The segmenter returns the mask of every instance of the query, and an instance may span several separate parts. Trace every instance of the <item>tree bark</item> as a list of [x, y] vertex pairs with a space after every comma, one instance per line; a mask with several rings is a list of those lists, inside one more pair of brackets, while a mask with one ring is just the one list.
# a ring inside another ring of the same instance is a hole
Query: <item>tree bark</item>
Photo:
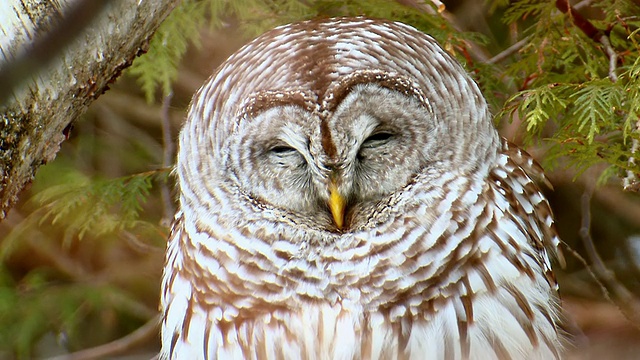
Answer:
[[121, 71], [130, 65], [135, 57], [144, 52], [153, 33], [179, 0], [1, 0], [0, 5], [0, 222], [17, 199], [20, 191], [31, 182], [39, 166], [53, 160], [65, 138], [70, 125], [119, 75]]

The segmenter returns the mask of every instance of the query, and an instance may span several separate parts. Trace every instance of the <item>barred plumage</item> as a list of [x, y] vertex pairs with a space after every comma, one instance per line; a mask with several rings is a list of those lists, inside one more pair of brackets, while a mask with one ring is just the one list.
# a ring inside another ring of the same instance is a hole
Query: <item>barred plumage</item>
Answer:
[[402, 23], [362, 18], [337, 18], [294, 23], [267, 32], [231, 56], [195, 95], [181, 136], [177, 167], [180, 190], [180, 206], [169, 242], [163, 281], [162, 359], [559, 359], [561, 346], [556, 286], [547, 252], [556, 253], [558, 242], [549, 205], [529, 175], [544, 178], [542, 171], [529, 155], [500, 139], [492, 124], [486, 102], [470, 76], [430, 37]]

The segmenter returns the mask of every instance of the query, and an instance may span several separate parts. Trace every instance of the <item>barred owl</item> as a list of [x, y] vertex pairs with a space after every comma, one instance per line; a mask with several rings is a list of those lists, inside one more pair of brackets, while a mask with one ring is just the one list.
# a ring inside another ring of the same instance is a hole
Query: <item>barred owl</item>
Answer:
[[562, 356], [558, 298], [549, 259], [558, 250], [550, 206], [530, 176], [543, 177], [541, 169], [530, 156], [499, 137], [479, 88], [461, 66], [430, 37], [405, 24], [357, 17], [305, 21], [275, 28], [246, 45], [228, 59], [194, 96], [179, 142], [177, 166], [180, 205], [169, 240], [162, 286], [162, 359], [553, 359]]

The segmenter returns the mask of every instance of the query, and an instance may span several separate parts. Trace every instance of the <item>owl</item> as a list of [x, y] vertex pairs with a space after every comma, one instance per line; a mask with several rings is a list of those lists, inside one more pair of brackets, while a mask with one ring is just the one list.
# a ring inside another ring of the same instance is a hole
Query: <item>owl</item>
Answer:
[[550, 262], [559, 247], [550, 207], [532, 178], [543, 178], [542, 170], [529, 155], [499, 137], [482, 93], [464, 69], [428, 35], [402, 23], [358, 17], [311, 20], [278, 27], [252, 41], [226, 60], [194, 96], [180, 137], [177, 165], [180, 207], [169, 239], [162, 285], [162, 359], [559, 359], [562, 353], [559, 302]]

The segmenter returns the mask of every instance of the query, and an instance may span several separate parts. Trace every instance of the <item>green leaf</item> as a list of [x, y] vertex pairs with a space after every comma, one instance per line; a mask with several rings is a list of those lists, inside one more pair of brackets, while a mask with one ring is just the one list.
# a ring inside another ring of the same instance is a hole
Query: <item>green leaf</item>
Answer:
[[577, 131], [586, 135], [586, 139], [589, 143], [593, 142], [595, 135], [600, 134], [603, 128], [608, 128], [616, 124], [614, 110], [621, 108], [621, 102], [623, 98], [623, 93], [621, 88], [607, 79], [602, 80], [596, 80], [579, 85], [576, 90], [570, 97], [573, 101], [574, 108], [572, 113], [578, 125]]

